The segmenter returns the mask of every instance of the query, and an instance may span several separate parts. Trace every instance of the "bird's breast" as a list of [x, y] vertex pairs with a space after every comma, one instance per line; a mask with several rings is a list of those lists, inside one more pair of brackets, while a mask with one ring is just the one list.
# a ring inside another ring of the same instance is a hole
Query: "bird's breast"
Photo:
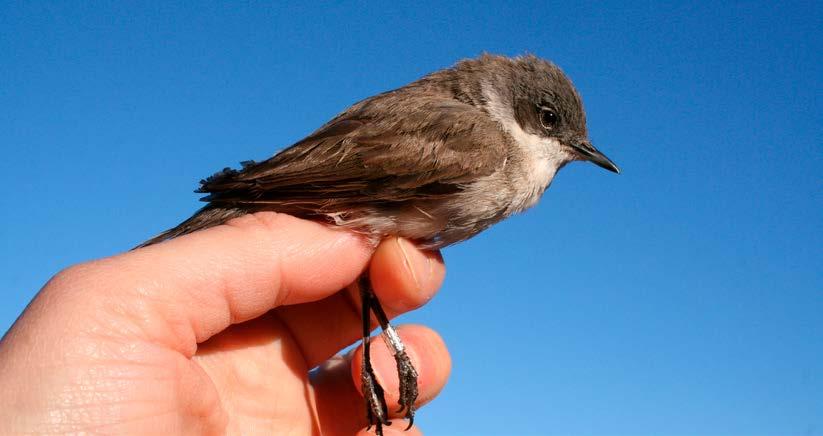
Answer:
[[513, 135], [515, 146], [513, 153], [517, 158], [511, 159], [513, 166], [507, 169], [507, 174], [510, 179], [511, 191], [511, 200], [509, 213], [515, 213], [534, 206], [551, 183], [558, 170], [566, 163], [570, 161], [572, 157], [562, 146], [557, 139], [542, 137], [524, 132], [518, 128], [519, 132]]

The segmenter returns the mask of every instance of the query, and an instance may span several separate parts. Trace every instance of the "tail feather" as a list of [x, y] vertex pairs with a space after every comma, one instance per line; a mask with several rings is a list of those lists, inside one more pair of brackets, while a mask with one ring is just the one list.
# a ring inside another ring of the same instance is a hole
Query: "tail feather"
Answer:
[[144, 247], [158, 243], [180, 236], [219, 225], [231, 219], [246, 214], [239, 209], [233, 208], [225, 208], [208, 205], [199, 210], [189, 218], [175, 227], [161, 233], [135, 247], [135, 249]]

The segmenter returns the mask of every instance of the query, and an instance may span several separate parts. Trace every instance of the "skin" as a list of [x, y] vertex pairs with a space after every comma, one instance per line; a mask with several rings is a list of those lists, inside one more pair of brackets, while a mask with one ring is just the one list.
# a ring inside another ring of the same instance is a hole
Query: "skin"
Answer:
[[[438, 253], [421, 251], [405, 240], [390, 237], [375, 249], [357, 235], [281, 214], [262, 212], [241, 217], [225, 224], [159, 244], [68, 268], [49, 280], [0, 343], [0, 434], [122, 433], [143, 434], [313, 434], [336, 435], [365, 434], [365, 412], [359, 391], [361, 348], [342, 356], [337, 353], [360, 337], [360, 320], [356, 289], [346, 288], [368, 266], [376, 294], [392, 317], [425, 304], [439, 288], [446, 270]], [[438, 334], [423, 326], [408, 325], [398, 329], [420, 374], [420, 406], [434, 398], [446, 383], [450, 370], [450, 356]], [[376, 375], [386, 389], [389, 408], [396, 411], [398, 383], [393, 359], [380, 339], [371, 348]], [[405, 422], [396, 422], [385, 434], [419, 435], [418, 428], [402, 434]]]

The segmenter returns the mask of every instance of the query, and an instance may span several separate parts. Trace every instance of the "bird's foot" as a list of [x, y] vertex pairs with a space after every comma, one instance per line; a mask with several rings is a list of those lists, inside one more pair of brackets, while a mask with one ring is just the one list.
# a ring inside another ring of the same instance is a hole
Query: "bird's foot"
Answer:
[[377, 436], [383, 436], [383, 425], [392, 425], [388, 418], [387, 406], [384, 396], [384, 390], [377, 381], [372, 368], [370, 365], [362, 368], [361, 381], [363, 394], [366, 400], [366, 404], [368, 425], [367, 430], [374, 424], [375, 430]]
[[405, 351], [399, 351], [395, 356], [397, 366], [399, 381], [399, 400], [400, 408], [398, 412], [406, 411], [405, 417], [409, 422], [405, 430], [409, 430], [413, 426], [415, 409], [415, 402], [418, 396], [418, 386], [417, 384], [418, 374]]

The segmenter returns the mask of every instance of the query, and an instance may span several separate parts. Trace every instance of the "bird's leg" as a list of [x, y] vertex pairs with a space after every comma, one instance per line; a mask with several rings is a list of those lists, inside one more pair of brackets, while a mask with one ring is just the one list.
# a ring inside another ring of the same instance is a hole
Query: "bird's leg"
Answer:
[[370, 346], [371, 318], [370, 314], [372, 301], [372, 292], [368, 275], [364, 273], [360, 278], [358, 285], [361, 299], [363, 330], [363, 354], [361, 370], [361, 381], [363, 394], [366, 400], [368, 425], [367, 430], [374, 424], [377, 436], [383, 436], [382, 426], [392, 424], [388, 420], [387, 408], [383, 389], [377, 381], [371, 364], [370, 353]]
[[405, 347], [396, 331], [389, 322], [388, 318], [376, 296], [369, 287], [370, 305], [372, 310], [375, 314], [382, 329], [382, 336], [390, 351], [394, 354], [396, 362], [399, 380], [399, 400], [400, 408], [398, 412], [406, 410], [405, 417], [409, 422], [406, 430], [410, 429], [413, 425], [415, 409], [415, 402], [418, 396], [418, 388], [417, 381], [418, 375], [410, 359], [405, 351]]

